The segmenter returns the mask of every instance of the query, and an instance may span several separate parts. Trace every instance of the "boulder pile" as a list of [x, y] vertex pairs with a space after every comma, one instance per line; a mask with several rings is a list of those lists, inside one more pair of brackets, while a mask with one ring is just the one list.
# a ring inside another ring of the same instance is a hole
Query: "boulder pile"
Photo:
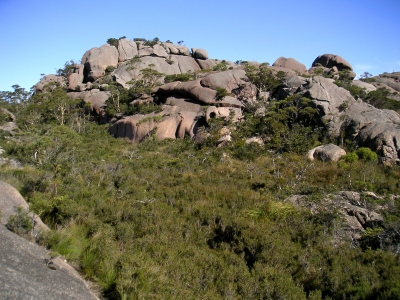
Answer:
[[[308, 71], [305, 65], [292, 58], [279, 57], [271, 66], [265, 65], [274, 74], [281, 72], [286, 78], [276, 91], [262, 91], [250, 82], [243, 64], [209, 58], [207, 50], [196, 48], [189, 49], [185, 46], [159, 42], [148, 44], [142, 40], [119, 39], [117, 46], [107, 44], [89, 50], [83, 55], [81, 64], [74, 64], [67, 78], [54, 75], [46, 75], [35, 87], [35, 93], [45, 92], [47, 86], [50, 90], [55, 86], [65, 87], [69, 89], [68, 95], [73, 99], [79, 98], [88, 103], [95, 114], [105, 116], [106, 101], [111, 97], [110, 84], [117, 85], [129, 90], [137, 81], [147, 79], [151, 81], [152, 91], [138, 95], [129, 105], [149, 105], [155, 103], [160, 105], [160, 111], [147, 114], [121, 115], [111, 120], [109, 132], [116, 137], [127, 138], [133, 142], [140, 142], [145, 138], [154, 134], [157, 139], [193, 137], [197, 134], [200, 127], [206, 126], [212, 118], [224, 118], [234, 122], [241, 122], [243, 109], [260, 101], [265, 102], [284, 99], [288, 96], [298, 94], [311, 99], [318, 110], [321, 126], [325, 127], [331, 140], [351, 139], [361, 146], [369, 147], [378, 152], [387, 162], [399, 162], [400, 144], [400, 116], [394, 111], [378, 109], [358, 99], [353, 98], [348, 91], [334, 84], [334, 80], [345, 78], [368, 93], [381, 87], [385, 87], [395, 92], [400, 91], [399, 73], [384, 74], [369, 82], [354, 80], [355, 74], [351, 65], [342, 56], [331, 54], [324, 54], [317, 57]], [[169, 75], [180, 75], [189, 76], [191, 80], [174, 81], [165, 83], [164, 79]], [[247, 63], [257, 69], [262, 65], [254, 62]], [[315, 150], [310, 157], [320, 156], [320, 150]], [[145, 72], [155, 74], [151, 79], [146, 78]], [[256, 114], [266, 114], [260, 108]]]

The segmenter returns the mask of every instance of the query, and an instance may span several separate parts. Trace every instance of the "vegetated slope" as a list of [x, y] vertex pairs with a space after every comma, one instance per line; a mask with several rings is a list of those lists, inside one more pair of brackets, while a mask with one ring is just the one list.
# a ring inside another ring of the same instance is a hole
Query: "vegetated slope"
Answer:
[[[169, 140], [158, 142], [151, 139], [139, 145], [113, 139], [102, 128], [88, 123], [83, 133], [78, 134], [65, 127], [55, 127], [44, 136], [37, 136], [35, 143], [48, 142], [48, 153], [59, 145], [69, 155], [57, 158], [58, 173], [56, 177], [51, 165], [44, 161], [40, 165], [29, 158], [30, 147], [15, 145], [9, 153], [21, 153], [18, 159], [33, 165], [16, 170], [3, 167], [1, 178], [19, 187], [32, 206], [55, 230], [47, 240], [51, 247], [79, 267], [88, 278], [95, 280], [103, 287], [107, 298], [132, 297], [177, 298], [204, 297], [214, 299], [229, 297], [275, 297], [305, 298], [307, 294], [329, 296], [336, 298], [352, 296], [360, 298], [364, 295], [389, 299], [397, 294], [398, 270], [398, 255], [378, 249], [382, 232], [398, 228], [398, 203], [390, 201], [390, 195], [398, 192], [399, 171], [397, 167], [386, 169], [376, 162], [360, 161], [352, 163], [351, 168], [337, 163], [310, 162], [295, 154], [275, 155], [257, 147], [247, 146], [217, 149], [213, 146], [205, 146], [199, 149], [189, 140]], [[383, 212], [388, 215], [384, 226], [368, 230], [362, 242], [363, 247], [346, 240], [336, 241], [332, 237], [341, 227], [341, 218], [334, 210], [315, 215], [306, 210], [298, 210], [290, 204], [281, 201], [291, 194], [305, 194], [310, 203], [321, 202], [326, 194], [349, 189], [362, 191], [366, 188], [386, 197], [376, 201], [364, 195], [362, 199], [368, 207], [390, 206]], [[256, 157], [252, 162], [245, 159]]]
[[[109, 125], [99, 125], [89, 120], [100, 117], [85, 114], [85, 108], [66, 98], [63, 90], [55, 88], [50, 92], [37, 95], [22, 103], [3, 105], [15, 113], [20, 125], [20, 132], [0, 139], [6, 157], [15, 159], [23, 165], [19, 168], [3, 164], [0, 179], [16, 186], [30, 203], [30, 207], [53, 229], [46, 240], [50, 247], [64, 256], [89, 279], [96, 281], [102, 288], [106, 299], [191, 299], [203, 298], [212, 299], [279, 299], [319, 299], [323, 298], [394, 299], [399, 297], [400, 268], [398, 252], [399, 206], [398, 202], [400, 170], [396, 164], [389, 167], [380, 164], [371, 149], [359, 148], [345, 135], [339, 143], [350, 153], [337, 162], [305, 160], [304, 152], [322, 143], [333, 142], [314, 117], [316, 112], [310, 98], [295, 95], [269, 101], [264, 112], [256, 105], [248, 105], [243, 112], [243, 121], [237, 122], [229, 115], [225, 118], [210, 118], [202, 129], [203, 137], [195, 142], [192, 138], [159, 140], [150, 132], [140, 145], [125, 139], [115, 139], [107, 132]], [[369, 223], [362, 215], [351, 216], [364, 223], [355, 239], [340, 207], [333, 205], [335, 197], [341, 190], [361, 193], [352, 205], [378, 212], [384, 217], [382, 222]], [[249, 79], [277, 90], [283, 84], [262, 67], [248, 70]], [[257, 134], [262, 137], [264, 146], [254, 143], [246, 143], [246, 139]], [[293, 195], [301, 195], [301, 206], [286, 199]], [[134, 108], [138, 110], [159, 106], [155, 103]], [[228, 130], [230, 140], [220, 140]], [[62, 118], [59, 107], [66, 107]], [[126, 96], [120, 88], [118, 96]]]

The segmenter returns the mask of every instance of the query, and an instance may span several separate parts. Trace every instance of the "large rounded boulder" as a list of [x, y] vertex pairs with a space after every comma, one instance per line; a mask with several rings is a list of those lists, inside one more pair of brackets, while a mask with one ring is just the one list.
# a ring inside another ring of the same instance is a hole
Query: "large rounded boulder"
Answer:
[[119, 53], [115, 46], [112, 46], [108, 44], [104, 44], [99, 48], [93, 48], [85, 53], [82, 58], [82, 64], [84, 64], [84, 71], [85, 81], [94, 81], [101, 77], [105, 76], [105, 71], [107, 67], [117, 67], [119, 58]]
[[307, 73], [307, 69], [305, 65], [292, 58], [279, 57], [272, 65], [272, 66], [277, 67], [281, 67], [283, 68], [292, 70], [303, 74]]
[[339, 71], [346, 70], [353, 71], [353, 69], [350, 63], [349, 63], [344, 59], [341, 56], [332, 54], [324, 54], [317, 57], [312, 64], [312, 67], [320, 66], [328, 68], [332, 68], [335, 66], [337, 67]]
[[192, 53], [194, 58], [203, 60], [207, 60], [208, 58], [208, 54], [206, 50], [202, 49], [200, 49], [192, 48]]
[[346, 155], [346, 151], [338, 146], [333, 144], [330, 144], [326, 145], [322, 145], [315, 148], [314, 148], [307, 153], [307, 157], [309, 160], [313, 160], [316, 158], [323, 161], [338, 161], [341, 157]]

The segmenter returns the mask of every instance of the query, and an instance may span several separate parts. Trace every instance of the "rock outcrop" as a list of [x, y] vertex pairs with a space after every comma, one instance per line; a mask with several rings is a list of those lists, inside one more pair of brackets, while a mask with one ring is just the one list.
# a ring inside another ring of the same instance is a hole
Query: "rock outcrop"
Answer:
[[68, 87], [70, 90], [74, 90], [79, 86], [81, 85], [84, 79], [84, 72], [83, 74], [84, 69], [84, 65], [76, 64], [75, 64], [71, 74], [68, 75]]
[[339, 71], [346, 70], [352, 71], [353, 69], [351, 65], [339, 55], [329, 54], [324, 54], [317, 57], [312, 64], [312, 67], [316, 67], [316, 66], [320, 65], [327, 68], [337, 67]]
[[341, 135], [345, 133], [346, 137], [357, 142], [359, 146], [364, 146], [369, 147], [380, 154], [384, 159], [392, 162], [399, 161], [400, 147], [397, 142], [400, 138], [400, 117], [396, 112], [389, 110], [380, 110], [364, 102], [355, 100], [348, 91], [335, 85], [332, 79], [328, 79], [320, 76], [309, 78], [295, 76], [287, 79], [278, 92], [276, 97], [283, 99], [290, 95], [297, 94], [303, 95], [309, 98], [313, 101], [317, 108], [322, 122], [326, 128], [330, 137], [339, 139]]
[[400, 76], [395, 74], [397, 73], [393, 73], [391, 74], [382, 74], [378, 76], [374, 77], [375, 83], [376, 84], [382, 84], [396, 91], [396, 92], [400, 92], [400, 84], [399, 79], [395, 79], [399, 77]]
[[[82, 58], [82, 65], [75, 65], [67, 80], [63, 77], [54, 75], [44, 76], [34, 89], [37, 93], [45, 91], [45, 85], [50, 89], [57, 85], [64, 86], [68, 81], [69, 95], [72, 99], [82, 98], [85, 103], [90, 103], [93, 112], [101, 116], [105, 115], [106, 100], [111, 96], [110, 92], [106, 92], [108, 83], [116, 84], [126, 89], [133, 87], [135, 83], [146, 83], [154, 86], [151, 97], [143, 99], [144, 95], [138, 95], [136, 99], [132, 99], [131, 105], [155, 103], [164, 106], [161, 113], [118, 118], [114, 119], [110, 131], [115, 137], [126, 137], [135, 142], [139, 141], [153, 133], [159, 138], [182, 138], [183, 134], [195, 135], [197, 126], [193, 118], [201, 119], [204, 124], [214, 117], [231, 118], [235, 123], [242, 118], [242, 109], [257, 102], [257, 88], [248, 79], [243, 65], [209, 58], [207, 50], [192, 47], [191, 52], [187, 47], [170, 43], [146, 43], [142, 41], [132, 41], [124, 38], [119, 40], [118, 49], [108, 44], [87, 51]], [[258, 97], [266, 101], [273, 99], [284, 99], [288, 96], [298, 94], [311, 99], [318, 110], [319, 121], [326, 129], [332, 139], [348, 138], [363, 146], [371, 147], [387, 160], [394, 162], [398, 161], [400, 148], [399, 137], [400, 116], [392, 111], [377, 109], [359, 100], [355, 100], [348, 91], [335, 85], [334, 80], [344, 76], [351, 79], [355, 77], [352, 66], [340, 56], [332, 54], [324, 54], [317, 57], [308, 71], [304, 65], [292, 58], [279, 57], [272, 66], [265, 66], [275, 74], [283, 71], [287, 76], [277, 92], [265, 91], [259, 92]], [[375, 82], [352, 81], [352, 84], [364, 88], [367, 93], [383, 86], [394, 91], [400, 91], [399, 74], [385, 74], [374, 78]], [[190, 74], [194, 80], [163, 83], [166, 75]], [[218, 65], [224, 65], [224, 71], [218, 70]], [[248, 64], [258, 67], [259, 63], [251, 62]], [[329, 75], [332, 79], [317, 75]], [[154, 74], [146, 77], [145, 72]], [[312, 153], [318, 156], [319, 150]], [[296, 76], [303, 73], [306, 77]], [[166, 110], [171, 112], [167, 117]], [[257, 111], [262, 115], [266, 112]], [[99, 85], [104, 90], [98, 90]], [[157, 121], [151, 121], [155, 116]]]
[[351, 84], [359, 87], [365, 89], [366, 93], [368, 93], [372, 91], [375, 91], [377, 88], [373, 85], [369, 83], [359, 80], [354, 80], [350, 82], [352, 83]]
[[[367, 228], [373, 228], [382, 224], [383, 222], [383, 218], [381, 214], [373, 210], [363, 207], [360, 193], [351, 191], [341, 191], [341, 192], [326, 195], [321, 201], [315, 202], [310, 202], [307, 198], [307, 196], [299, 195], [292, 195], [284, 201], [300, 208], [309, 209], [314, 214], [323, 213], [327, 211], [333, 212], [338, 211], [342, 219], [339, 223], [335, 225], [334, 237], [336, 242], [347, 241], [354, 241], [359, 240]], [[368, 191], [364, 196], [364, 197], [369, 195]]]
[[58, 86], [63, 87], [67, 86], [66, 85], [66, 81], [64, 77], [53, 74], [48, 74], [50, 75], [43, 76], [39, 82], [34, 86], [34, 93], [37, 94], [44, 92], [46, 87], [51, 90]]
[[208, 54], [206, 50], [202, 49], [200, 49], [192, 48], [193, 57], [197, 59], [203, 60], [207, 60], [208, 58]]
[[0, 120], [5, 122], [1, 124], [0, 125], [0, 130], [6, 131], [10, 133], [10, 135], [14, 135], [18, 130], [18, 127], [16, 123], [16, 119], [13, 113], [12, 114], [9, 110], [0, 107], [0, 113], [7, 116], [6, 119], [7, 120]]
[[96, 113], [96, 114], [101, 116], [104, 115], [104, 109], [106, 105], [106, 100], [110, 97], [110, 93], [109, 92], [101, 91], [98, 89], [92, 89], [88, 91], [78, 92], [69, 92], [68, 95], [69, 95], [71, 99], [78, 99], [78, 98], [82, 99], [85, 103], [90, 104], [90, 109]]

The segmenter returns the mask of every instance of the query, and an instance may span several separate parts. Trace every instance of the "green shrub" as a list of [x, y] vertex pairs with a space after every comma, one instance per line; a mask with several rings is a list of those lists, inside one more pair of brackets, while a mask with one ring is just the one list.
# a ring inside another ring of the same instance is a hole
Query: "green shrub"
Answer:
[[112, 46], [115, 46], [118, 50], [119, 43], [119, 39], [113, 38], [109, 38], [108, 40], [107, 38], [107, 43]]
[[0, 125], [6, 124], [5, 123], [10, 121], [10, 117], [9, 114], [4, 111], [0, 108]]
[[231, 95], [225, 88], [219, 87], [217, 85], [216, 90], [216, 100], [221, 100], [225, 97]]
[[340, 159], [344, 160], [346, 162], [350, 163], [354, 163], [354, 162], [358, 161], [359, 158], [356, 152], [351, 152], [347, 154]]
[[180, 74], [166, 75], [163, 82], [168, 83], [176, 81], [186, 82], [194, 79], [193, 75], [189, 73], [183, 73], [185, 74]]
[[357, 155], [360, 159], [368, 161], [375, 161], [378, 159], [378, 155], [369, 148], [365, 147], [362, 147], [358, 149], [357, 148], [356, 153]]
[[105, 75], [109, 75], [110, 74], [116, 69], [114, 66], [107, 66], [105, 70]]
[[10, 217], [6, 225], [7, 228], [15, 233], [19, 235], [26, 236], [27, 236], [34, 226], [33, 223], [33, 219], [28, 215], [28, 211], [25, 210], [20, 206], [15, 209], [15, 214], [11, 216]]
[[228, 70], [228, 66], [226, 62], [225, 61], [221, 61], [223, 62], [219, 63], [213, 67], [213, 71], [224, 71]]

